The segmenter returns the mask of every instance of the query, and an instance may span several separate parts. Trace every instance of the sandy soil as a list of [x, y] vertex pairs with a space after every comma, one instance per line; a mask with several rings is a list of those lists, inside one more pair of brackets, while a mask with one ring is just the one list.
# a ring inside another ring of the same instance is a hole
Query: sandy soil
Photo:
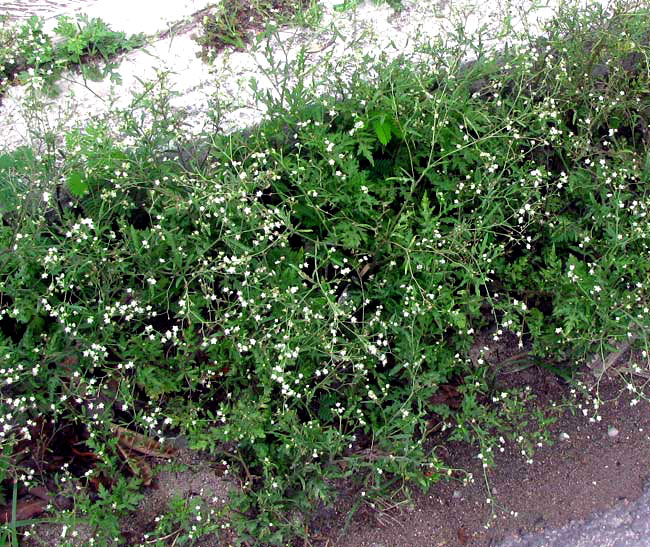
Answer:
[[[572, 534], [560, 537], [577, 538], [591, 526], [596, 530], [594, 547], [613, 544], [605, 533], [619, 525], [619, 536], [624, 539], [636, 519], [632, 502], [642, 495], [650, 475], [650, 404], [643, 402], [630, 407], [631, 396], [625, 392], [620, 381], [607, 378], [600, 383], [600, 397], [610, 401], [601, 407], [601, 422], [590, 423], [587, 417], [567, 414], [551, 428], [555, 444], [539, 450], [531, 464], [527, 464], [515, 445], [496, 457], [496, 468], [488, 470], [484, 478], [480, 462], [476, 457], [479, 448], [458, 444], [445, 445], [444, 455], [447, 462], [472, 472], [475, 482], [465, 486], [453, 482], [436, 484], [430, 492], [417, 495], [414, 503], [389, 512], [390, 519], [369, 507], [359, 512], [348, 530], [339, 536], [336, 524], [320, 531], [328, 538], [321, 545], [345, 547], [423, 547], [464, 545], [478, 547], [495, 546], [505, 539], [504, 547], [514, 545], [551, 545], [551, 539], [558, 529], [575, 521], [586, 520], [573, 528]], [[532, 386], [534, 392], [540, 394], [540, 402], [547, 397], [557, 400], [569, 390], [543, 371], [529, 370], [518, 379]], [[608, 521], [598, 513], [615, 506], [628, 518]], [[519, 543], [516, 539], [530, 533], [538, 534]], [[612, 426], [619, 432], [615, 437], [609, 434]], [[605, 528], [594, 527], [594, 523], [609, 525]], [[330, 523], [341, 523], [334, 515]], [[640, 513], [647, 511], [647, 502]], [[570, 542], [556, 545], [575, 545]]]

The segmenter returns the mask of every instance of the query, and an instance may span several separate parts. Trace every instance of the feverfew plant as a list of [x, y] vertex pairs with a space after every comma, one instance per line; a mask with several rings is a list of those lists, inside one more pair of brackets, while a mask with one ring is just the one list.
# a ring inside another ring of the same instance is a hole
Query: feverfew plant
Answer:
[[[208, 452], [239, 480], [229, 524], [246, 544], [279, 544], [296, 535], [307, 537], [310, 510], [335, 499], [337, 480], [353, 481], [364, 501], [458, 475], [431, 447], [447, 439], [475, 442], [486, 468], [509, 439], [530, 463], [556, 410], [537, 408], [531, 389], [498, 390], [495, 370], [482, 358], [467, 358], [477, 333], [491, 331], [495, 342], [510, 336], [540, 364], [567, 380], [593, 352], [607, 353], [623, 340], [648, 352], [650, 261], [648, 111], [648, 11], [613, 10], [562, 11], [537, 39], [463, 63], [463, 48], [425, 43], [414, 57], [367, 60], [347, 77], [340, 76], [330, 94], [314, 93], [302, 78], [278, 98], [258, 92], [269, 114], [257, 128], [225, 135], [216, 128], [196, 141], [185, 136], [183, 115], [170, 107], [164, 79], [135, 98], [132, 108], [66, 134], [64, 154], [16, 152], [0, 157], [0, 176], [16, 203], [2, 211], [0, 270], [0, 438], [9, 462], [4, 477], [36, 482], [28, 464], [14, 457], [22, 442], [44, 442], [42, 431], [71, 430], [92, 461], [64, 475], [76, 483], [76, 510], [87, 519], [98, 543], [120, 537], [119, 523], [92, 506], [132, 511], [148, 472], [129, 458], [127, 474], [116, 431], [129, 430], [158, 441], [181, 434], [193, 449]], [[176, 513], [154, 527], [162, 538], [177, 524], [188, 541], [223, 529], [222, 520], [189, 524], [208, 510], [175, 500]]]
[[143, 36], [135, 36], [127, 37], [125, 33], [112, 31], [101, 19], [96, 18], [89, 20], [87, 16], [80, 16], [75, 20], [67, 16], [59, 17], [52, 36], [44, 31], [44, 19], [36, 16], [31, 17], [21, 24], [14, 23], [7, 16], [0, 16], [0, 98], [10, 86], [29, 81], [42, 91], [56, 92], [55, 83], [65, 69], [77, 69], [88, 79], [100, 80], [108, 76], [114, 81], [119, 81], [119, 76], [116, 71], [117, 65], [111, 62], [117, 54], [128, 51], [143, 44]]

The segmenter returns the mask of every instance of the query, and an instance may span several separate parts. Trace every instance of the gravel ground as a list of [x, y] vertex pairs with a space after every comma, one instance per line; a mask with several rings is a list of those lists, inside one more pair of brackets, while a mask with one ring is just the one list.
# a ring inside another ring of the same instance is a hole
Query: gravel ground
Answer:
[[634, 502], [624, 501], [609, 511], [593, 515], [589, 520], [572, 522], [561, 528], [528, 535], [518, 538], [509, 539], [499, 544], [498, 547], [650, 547], [650, 480], [645, 485], [643, 495]]

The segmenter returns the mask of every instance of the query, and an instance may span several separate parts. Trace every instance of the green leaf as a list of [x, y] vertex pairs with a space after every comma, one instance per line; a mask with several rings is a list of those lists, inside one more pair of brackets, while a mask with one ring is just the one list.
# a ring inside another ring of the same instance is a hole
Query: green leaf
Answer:
[[334, 10], [338, 12], [342, 12], [347, 11], [353, 9], [359, 4], [359, 0], [344, 0], [344, 2], [340, 4], [334, 5]]
[[645, 161], [641, 176], [642, 182], [649, 182], [650, 180], [650, 153], [649, 151], [646, 155]]
[[376, 134], [378, 138], [382, 145], [386, 146], [391, 139], [391, 128], [392, 126], [390, 120], [386, 118], [386, 115], [382, 115], [373, 122], [373, 126]]
[[132, 239], [135, 250], [139, 252], [141, 249], [141, 239], [136, 229], [132, 226], [130, 226], [130, 231], [131, 239]]
[[12, 169], [16, 169], [27, 168], [34, 164], [34, 153], [29, 147], [20, 147], [15, 150], [6, 154], [0, 154], [0, 171], [6, 171]]
[[331, 409], [334, 405], [336, 401], [336, 397], [331, 393], [325, 393], [320, 396], [319, 403], [319, 409], [318, 413], [321, 420], [328, 422], [332, 419], [333, 415]]
[[359, 153], [369, 161], [370, 165], [374, 167], [375, 163], [370, 149], [365, 142], [361, 141], [358, 144]]
[[462, 313], [456, 312], [452, 312], [451, 315], [451, 321], [458, 327], [463, 330], [467, 328], [467, 324], [466, 317]]
[[349, 249], [358, 249], [361, 244], [365, 234], [361, 227], [348, 221], [342, 221], [337, 223], [334, 227], [333, 233], [335, 242]]
[[67, 180], [67, 184], [70, 191], [74, 196], [79, 197], [83, 196], [87, 192], [89, 188], [87, 182], [83, 179], [83, 175], [79, 172], [75, 172], [68, 175]]
[[13, 166], [13, 157], [8, 154], [2, 154], [4, 155], [0, 155], [0, 171], [5, 170], [7, 170]]
[[421, 202], [421, 208], [423, 218], [427, 224], [431, 221], [431, 211], [429, 198], [427, 193], [424, 192]]

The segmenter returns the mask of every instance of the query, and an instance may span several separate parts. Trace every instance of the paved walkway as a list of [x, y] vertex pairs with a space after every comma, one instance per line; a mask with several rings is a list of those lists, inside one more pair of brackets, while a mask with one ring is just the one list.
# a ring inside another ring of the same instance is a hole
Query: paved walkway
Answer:
[[179, 22], [211, 4], [218, 3], [218, 0], [0, 0], [0, 15], [7, 15], [15, 21], [35, 15], [48, 19], [44, 29], [49, 32], [56, 26], [55, 18], [60, 15], [86, 14], [91, 18], [100, 18], [107, 23], [112, 30], [125, 32], [129, 34], [143, 33], [149, 35], [169, 29], [169, 24]]
[[643, 494], [639, 499], [633, 502], [625, 501], [606, 512], [596, 514], [585, 521], [572, 522], [562, 528], [545, 530], [539, 533], [527, 535], [523, 537], [508, 539], [496, 547], [650, 547], [650, 481], [647, 481]]
[[16, 0], [10, 1], [4, 0], [0, 0], [0, 15], [7, 15], [13, 19], [18, 19], [27, 18], [34, 15], [40, 16], [48, 18], [64, 13], [80, 10], [93, 4], [98, 0]]

